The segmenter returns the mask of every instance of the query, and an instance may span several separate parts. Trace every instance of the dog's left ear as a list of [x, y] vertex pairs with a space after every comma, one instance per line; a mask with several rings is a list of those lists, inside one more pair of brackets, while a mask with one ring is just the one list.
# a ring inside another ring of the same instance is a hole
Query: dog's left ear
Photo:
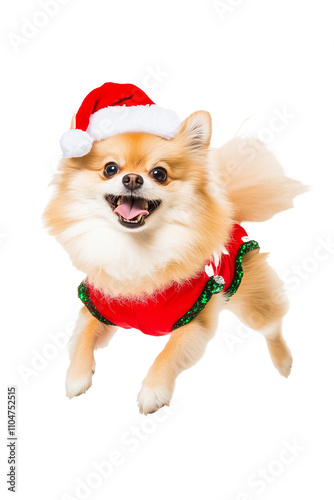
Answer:
[[76, 127], [76, 113], [74, 113], [74, 115], [72, 117], [71, 122], [70, 129], [75, 129]]
[[212, 123], [210, 114], [206, 111], [198, 111], [193, 113], [183, 121], [175, 139], [182, 142], [184, 146], [190, 149], [194, 153], [200, 153], [204, 151], [209, 147], [212, 130]]

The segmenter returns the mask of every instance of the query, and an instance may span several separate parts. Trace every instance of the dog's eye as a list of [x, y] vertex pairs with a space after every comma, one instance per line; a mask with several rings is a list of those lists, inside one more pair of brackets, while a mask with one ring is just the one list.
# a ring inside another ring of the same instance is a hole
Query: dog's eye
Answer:
[[153, 178], [160, 183], [164, 183], [167, 179], [167, 172], [165, 168], [161, 167], [155, 167], [150, 173]]
[[118, 165], [114, 162], [109, 162], [105, 165], [104, 170], [104, 176], [107, 178], [109, 178], [118, 173], [119, 169]]

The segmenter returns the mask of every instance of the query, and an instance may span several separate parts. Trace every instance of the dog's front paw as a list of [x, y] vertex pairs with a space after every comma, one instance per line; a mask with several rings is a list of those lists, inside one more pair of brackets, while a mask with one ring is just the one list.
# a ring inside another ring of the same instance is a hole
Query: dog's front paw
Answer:
[[153, 387], [148, 386], [143, 383], [142, 387], [138, 395], [137, 400], [139, 408], [140, 413], [145, 415], [156, 412], [160, 408], [164, 406], [169, 406], [170, 401], [172, 396], [172, 391], [167, 388], [163, 386], [159, 386]]
[[[65, 386], [66, 390], [66, 396], [70, 399], [81, 394], [86, 392], [92, 384], [92, 379], [93, 371], [90, 369], [87, 373], [78, 375], [74, 373], [70, 366], [67, 373], [66, 378]], [[95, 365], [94, 368], [95, 370]]]

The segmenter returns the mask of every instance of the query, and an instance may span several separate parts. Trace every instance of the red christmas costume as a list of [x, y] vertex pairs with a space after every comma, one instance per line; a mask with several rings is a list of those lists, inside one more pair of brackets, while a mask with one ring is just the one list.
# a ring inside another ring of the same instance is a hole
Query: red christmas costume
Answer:
[[146, 334], [157, 336], [164, 335], [188, 323], [203, 309], [214, 293], [224, 292], [228, 300], [237, 291], [243, 275], [242, 265], [241, 261], [244, 254], [259, 247], [257, 242], [248, 239], [246, 231], [239, 225], [235, 224], [232, 229], [230, 239], [226, 247], [228, 253], [222, 253], [218, 262], [213, 260], [203, 265], [203, 269], [195, 276], [181, 283], [174, 283], [165, 289], [147, 297], [145, 301], [125, 298], [107, 296], [86, 281], [82, 282], [78, 289], [80, 298], [92, 314], [100, 321], [106, 324], [119, 326], [123, 328], [136, 328]]

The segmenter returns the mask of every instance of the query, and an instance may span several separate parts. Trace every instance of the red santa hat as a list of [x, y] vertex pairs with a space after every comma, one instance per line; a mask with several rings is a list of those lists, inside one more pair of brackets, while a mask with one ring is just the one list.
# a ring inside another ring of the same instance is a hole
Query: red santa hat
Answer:
[[63, 156], [67, 158], [81, 157], [89, 153], [93, 143], [121, 133], [130, 132], [144, 132], [162, 137], [166, 139], [170, 139], [175, 136], [181, 125], [181, 121], [175, 112], [158, 106], [139, 88], [131, 84], [120, 84], [108, 82], [90, 92], [83, 101], [75, 117], [75, 127], [64, 133], [60, 141]]

